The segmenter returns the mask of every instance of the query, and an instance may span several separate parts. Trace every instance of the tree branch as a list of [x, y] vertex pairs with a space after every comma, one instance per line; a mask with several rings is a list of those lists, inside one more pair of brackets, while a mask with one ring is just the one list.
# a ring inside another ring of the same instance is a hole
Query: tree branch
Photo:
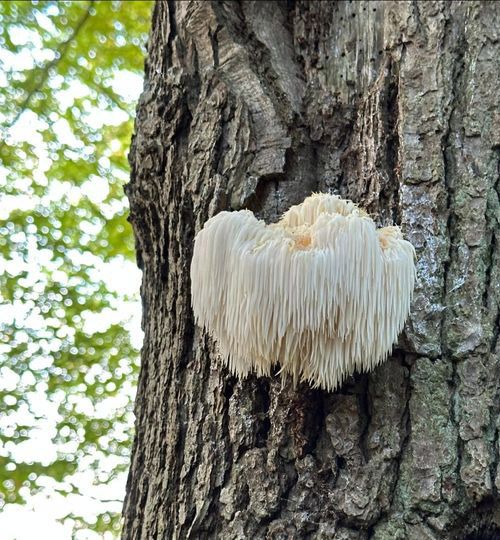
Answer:
[[[70, 36], [60, 45], [54, 58], [54, 59], [41, 68], [42, 76], [39, 81], [32, 90], [28, 93], [19, 107], [18, 111], [13, 119], [4, 129], [7, 131], [17, 122], [22, 114], [28, 107], [33, 97], [44, 85], [48, 79], [50, 70], [58, 65], [65, 56], [70, 45], [76, 38], [90, 16], [92, 6], [95, 0], [89, 0], [87, 8], [85, 12], [78, 22]], [[0, 143], [0, 150], [6, 144], [4, 138]], [[34, 73], [32, 79], [36, 77], [37, 73]]]

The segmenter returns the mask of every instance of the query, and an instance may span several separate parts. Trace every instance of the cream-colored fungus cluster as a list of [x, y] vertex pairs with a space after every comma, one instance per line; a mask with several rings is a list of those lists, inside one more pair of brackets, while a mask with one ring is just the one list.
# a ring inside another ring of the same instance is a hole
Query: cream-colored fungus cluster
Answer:
[[192, 304], [196, 322], [216, 339], [221, 355], [233, 373], [243, 378], [252, 371], [260, 375], [269, 375], [273, 366], [280, 364], [282, 372], [290, 374], [295, 382], [305, 380], [324, 389], [333, 390], [355, 371], [369, 371], [386, 359], [408, 316], [415, 275], [414, 250], [410, 242], [404, 240], [398, 226], [377, 229], [372, 219], [352, 202], [330, 194], [314, 194], [299, 205], [291, 207], [277, 224], [268, 225], [256, 218], [251, 211], [223, 212], [208, 220], [196, 237], [191, 268]]

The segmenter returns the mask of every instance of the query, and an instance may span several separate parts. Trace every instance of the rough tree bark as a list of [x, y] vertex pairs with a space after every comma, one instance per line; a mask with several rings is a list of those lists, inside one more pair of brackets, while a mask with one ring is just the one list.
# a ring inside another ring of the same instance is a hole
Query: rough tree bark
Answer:
[[[265, 538], [414, 539], [466, 538], [480, 526], [492, 537], [500, 531], [499, 307], [500, 303], [498, 150], [500, 146], [500, 123], [497, 109], [499, 4], [495, 2], [402, 1], [398, 2], [259, 1], [255, 2], [161, 1], [155, 5], [143, 95], [139, 104], [131, 153], [130, 218], [136, 234], [138, 263], [144, 273], [142, 288], [144, 344], [136, 408], [136, 435], [124, 509], [124, 539], [189, 538]], [[223, 209], [250, 208], [269, 223], [313, 191], [334, 191], [361, 204], [382, 224], [398, 223], [417, 250], [418, 281], [410, 319], [390, 359], [370, 375], [356, 375], [334, 393], [281, 384], [280, 377], [252, 378], [240, 383], [218, 364], [214, 344], [194, 325], [190, 305], [189, 268], [194, 235], [207, 219]]]

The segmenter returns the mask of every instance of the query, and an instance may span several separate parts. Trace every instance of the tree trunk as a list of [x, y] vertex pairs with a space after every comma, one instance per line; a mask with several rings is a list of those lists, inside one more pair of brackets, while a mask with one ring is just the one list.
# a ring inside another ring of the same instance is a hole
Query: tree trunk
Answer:
[[[203, 1], [157, 2], [154, 11], [144, 91], [139, 104], [131, 155], [132, 175], [128, 190], [139, 265], [144, 273], [142, 288], [144, 343], [136, 406], [136, 435], [124, 509], [124, 539], [214, 538], [461, 539], [480, 528], [485, 539], [500, 532], [499, 307], [500, 303], [498, 150], [500, 146], [500, 124], [497, 110], [499, 4], [495, 2], [381, 1], [276, 1], [215, 2]], [[279, 376], [236, 381], [218, 361], [215, 344], [192, 322], [189, 271], [194, 236], [208, 218], [222, 210], [249, 208], [269, 223], [314, 191], [333, 191], [365, 207], [381, 225], [397, 223], [416, 249], [418, 278], [410, 318], [389, 360], [370, 374], [351, 377], [338, 391], [330, 393], [282, 382]]]

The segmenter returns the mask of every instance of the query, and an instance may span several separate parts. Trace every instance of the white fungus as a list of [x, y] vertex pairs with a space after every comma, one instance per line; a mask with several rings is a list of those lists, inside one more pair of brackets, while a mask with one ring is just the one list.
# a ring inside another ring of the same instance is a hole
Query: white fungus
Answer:
[[287, 211], [278, 223], [268, 225], [256, 218], [251, 211], [223, 212], [208, 220], [196, 237], [191, 268], [192, 305], [196, 322], [216, 340], [222, 357], [233, 373], [242, 378], [252, 372], [268, 376], [273, 366], [280, 364], [281, 372], [292, 375], [294, 383], [305, 380], [316, 387], [333, 390], [348, 376], [356, 372], [369, 371], [386, 359], [408, 316], [415, 275], [413, 245], [404, 240], [398, 227], [377, 228], [372, 219], [352, 202], [330, 194], [314, 194]]

